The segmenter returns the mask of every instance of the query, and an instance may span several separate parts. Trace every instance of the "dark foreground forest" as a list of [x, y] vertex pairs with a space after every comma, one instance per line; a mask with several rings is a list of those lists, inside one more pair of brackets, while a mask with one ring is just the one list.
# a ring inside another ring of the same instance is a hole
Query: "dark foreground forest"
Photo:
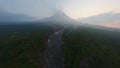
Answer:
[[[64, 68], [120, 68], [120, 32], [118, 31], [107, 30], [89, 27], [87, 26], [77, 26], [76, 28], [72, 28], [72, 25], [64, 30], [62, 38], [63, 43], [62, 47], [64, 54]], [[44, 55], [45, 51], [48, 46], [48, 37], [54, 32], [54, 28], [50, 26], [46, 25], [39, 25], [24, 24], [20, 25], [0, 25], [0, 68], [43, 68], [44, 63], [43, 63], [45, 60]]]
[[47, 46], [47, 38], [52, 31], [52, 28], [48, 26], [44, 26], [30, 25], [26, 24], [28, 25], [1, 25], [0, 28], [0, 68], [38, 68], [42, 67], [42, 64], [41, 64], [43, 60], [43, 53], [45, 49]]

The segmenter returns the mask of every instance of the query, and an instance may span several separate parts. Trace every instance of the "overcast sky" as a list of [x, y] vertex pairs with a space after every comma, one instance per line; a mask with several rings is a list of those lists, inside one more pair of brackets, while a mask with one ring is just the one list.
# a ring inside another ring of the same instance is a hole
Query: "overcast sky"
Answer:
[[53, 14], [56, 8], [62, 10], [69, 16], [72, 18], [76, 19], [79, 18], [87, 17], [100, 14], [108, 12], [111, 12], [120, 13], [120, 0], [0, 0], [0, 10], [6, 10], [10, 12], [17, 13], [26, 14], [34, 17], [41, 18], [47, 17]]

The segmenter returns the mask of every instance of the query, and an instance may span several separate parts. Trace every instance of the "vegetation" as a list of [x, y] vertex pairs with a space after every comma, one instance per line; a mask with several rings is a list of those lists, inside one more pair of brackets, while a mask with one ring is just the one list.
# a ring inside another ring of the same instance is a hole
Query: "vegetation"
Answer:
[[[65, 68], [120, 68], [120, 49], [119, 51], [120, 45], [120, 32], [103, 30], [104, 29], [97, 29], [89, 27], [81, 26], [74, 29], [70, 28], [66, 29], [63, 35], [63, 45], [65, 64]], [[54, 29], [46, 25], [42, 25], [42, 26], [23, 24], [25, 25], [1, 25], [0, 28], [0, 68], [42, 68], [44, 59], [44, 52], [47, 46], [48, 35], [49, 36], [53, 30]]]
[[52, 29], [52, 28], [48, 26], [44, 26], [30, 25], [3, 25], [1, 26], [0, 27], [0, 68], [41, 68], [42, 66], [43, 58], [43, 54], [45, 49], [47, 45], [47, 38], [50, 33], [51, 33]]
[[120, 49], [119, 51], [120, 45], [120, 32], [110, 31], [98, 29], [82, 26], [80, 26], [73, 30], [70, 30], [73, 28], [66, 29], [64, 33], [63, 38], [64, 43], [63, 45], [65, 61], [65, 68], [120, 68]]

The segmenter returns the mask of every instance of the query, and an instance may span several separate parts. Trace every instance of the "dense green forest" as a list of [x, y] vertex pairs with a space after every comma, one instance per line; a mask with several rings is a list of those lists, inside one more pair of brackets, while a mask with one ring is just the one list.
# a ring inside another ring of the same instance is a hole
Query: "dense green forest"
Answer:
[[[120, 41], [120, 32], [107, 30], [100, 29], [84, 26], [76, 26], [78, 27], [74, 29], [72, 28], [73, 26], [68, 27], [70, 28], [66, 28], [63, 34], [63, 42], [64, 60], [65, 60], [64, 65], [65, 63], [65, 68], [120, 68]], [[29, 24], [25, 25], [0, 25], [0, 68], [43, 68], [44, 60], [44, 52], [48, 44], [47, 45], [48, 38], [54, 31], [55, 30], [51, 27], [46, 25], [32, 25]]]
[[66, 29], [64, 33], [63, 38], [64, 43], [63, 46], [65, 61], [65, 68], [120, 68], [120, 49], [119, 51], [120, 47], [120, 32], [104, 30], [103, 29], [99, 29], [83, 26], [78, 26], [77, 28], [73, 30], [72, 28]]
[[48, 26], [30, 25], [1, 25], [0, 28], [0, 68], [38, 68], [42, 67], [43, 57], [43, 53], [47, 45], [47, 38], [52, 31], [52, 28]]

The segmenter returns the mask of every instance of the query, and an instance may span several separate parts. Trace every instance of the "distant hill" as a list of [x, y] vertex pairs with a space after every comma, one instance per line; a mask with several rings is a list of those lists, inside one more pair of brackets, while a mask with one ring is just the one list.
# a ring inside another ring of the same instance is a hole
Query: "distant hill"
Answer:
[[1, 24], [3, 22], [23, 22], [35, 20], [35, 19], [36, 18], [32, 17], [22, 14], [16, 14], [5, 11], [0, 11], [0, 20]]
[[86, 18], [79, 19], [76, 21], [84, 22], [82, 23], [87, 23], [96, 25], [100, 25], [109, 27], [113, 27], [120, 28], [120, 13], [105, 13], [103, 14], [102, 14], [90, 17]]

